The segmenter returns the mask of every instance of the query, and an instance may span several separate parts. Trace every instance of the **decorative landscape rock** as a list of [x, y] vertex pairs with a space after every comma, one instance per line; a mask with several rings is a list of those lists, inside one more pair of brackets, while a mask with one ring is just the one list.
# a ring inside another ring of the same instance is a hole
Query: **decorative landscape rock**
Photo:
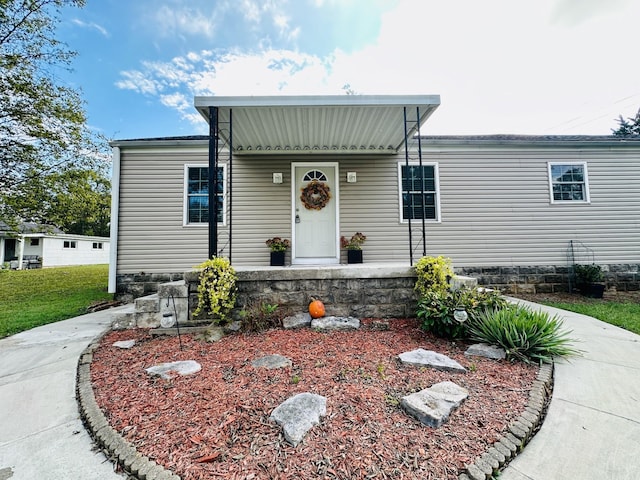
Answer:
[[283, 319], [283, 328], [288, 329], [292, 329], [308, 327], [311, 323], [311, 315], [307, 312], [303, 312], [305, 313], [300, 313], [293, 316], [290, 316]]
[[436, 428], [441, 426], [449, 417], [451, 412], [455, 409], [459, 407], [468, 396], [468, 391], [452, 382], [446, 381], [434, 385], [428, 388], [404, 397], [401, 400], [401, 406], [408, 414], [414, 417], [424, 424], [428, 426]]
[[431, 367], [432, 368], [445, 371], [462, 372], [462, 373], [467, 372], [465, 368], [457, 362], [445, 355], [436, 352], [419, 348], [409, 352], [405, 352], [399, 355], [400, 360], [404, 363], [417, 366]]
[[500, 347], [483, 343], [478, 343], [470, 346], [465, 353], [466, 356], [480, 356], [496, 360], [506, 359], [506, 354], [504, 349]]
[[126, 340], [124, 341], [118, 341], [111, 344], [115, 347], [123, 349], [129, 349], [133, 347], [137, 341], [133, 340]]
[[300, 443], [308, 431], [315, 425], [320, 424], [320, 419], [326, 415], [326, 398], [316, 394], [305, 392], [296, 395], [288, 399], [273, 410], [270, 417], [274, 421], [283, 428], [284, 435], [286, 440], [295, 447]]
[[263, 368], [272, 369], [290, 367], [292, 366], [292, 361], [288, 358], [278, 354], [269, 355], [255, 359], [250, 364], [255, 368]]
[[211, 343], [220, 341], [225, 335], [224, 328], [222, 327], [209, 327], [203, 332], [197, 335], [196, 339]]
[[164, 363], [144, 369], [146, 372], [153, 376], [159, 376], [164, 379], [172, 379], [172, 373], [183, 376], [195, 373], [201, 370], [201, 366], [198, 362], [191, 360], [180, 361]]
[[311, 320], [311, 328], [322, 330], [355, 330], [360, 328], [360, 320], [353, 317], [346, 317], [329, 316], [318, 318]]

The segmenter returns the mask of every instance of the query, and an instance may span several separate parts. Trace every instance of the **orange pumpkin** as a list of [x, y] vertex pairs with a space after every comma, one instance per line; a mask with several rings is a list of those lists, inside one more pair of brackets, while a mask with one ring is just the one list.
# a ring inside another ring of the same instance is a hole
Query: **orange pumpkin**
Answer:
[[309, 312], [312, 318], [320, 318], [324, 316], [325, 314], [325, 307], [323, 303], [319, 300], [313, 300], [309, 305]]

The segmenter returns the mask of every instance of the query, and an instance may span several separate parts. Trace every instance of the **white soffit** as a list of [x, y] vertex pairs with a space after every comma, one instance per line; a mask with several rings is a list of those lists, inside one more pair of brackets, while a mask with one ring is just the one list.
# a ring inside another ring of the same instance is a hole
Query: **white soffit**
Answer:
[[410, 139], [440, 104], [440, 95], [421, 95], [401, 96], [343, 95], [339, 96], [285, 96], [227, 97], [207, 96], [195, 97], [195, 107], [205, 119], [209, 121], [209, 107], [218, 107], [218, 124], [220, 137], [228, 144], [229, 138], [230, 116], [232, 119], [232, 141], [234, 153], [240, 154], [271, 153], [395, 153], [404, 144], [405, 132], [404, 107], [406, 107], [407, 135]]

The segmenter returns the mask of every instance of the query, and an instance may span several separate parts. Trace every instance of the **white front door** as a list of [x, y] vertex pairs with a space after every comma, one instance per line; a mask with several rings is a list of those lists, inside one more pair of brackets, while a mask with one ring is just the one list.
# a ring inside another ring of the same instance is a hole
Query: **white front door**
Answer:
[[293, 229], [292, 264], [326, 264], [339, 263], [338, 214], [338, 186], [336, 181], [338, 167], [338, 163], [292, 163], [292, 183]]

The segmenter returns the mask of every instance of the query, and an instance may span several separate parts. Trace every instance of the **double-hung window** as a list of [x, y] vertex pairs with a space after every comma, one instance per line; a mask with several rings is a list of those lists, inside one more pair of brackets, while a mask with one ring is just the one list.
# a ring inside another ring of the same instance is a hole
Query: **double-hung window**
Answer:
[[[208, 166], [192, 165], [185, 165], [185, 204], [184, 221], [185, 225], [204, 225], [208, 224], [209, 205], [209, 189], [208, 174], [209, 170]], [[217, 204], [218, 208], [217, 215], [217, 219], [219, 223], [224, 223], [224, 217], [225, 207], [224, 203], [225, 193], [225, 167], [220, 165], [217, 169]]]
[[549, 162], [548, 166], [551, 203], [587, 203], [590, 201], [588, 183], [587, 166], [585, 162]]
[[410, 220], [422, 220], [422, 219], [439, 221], [439, 209], [438, 174], [437, 164], [423, 164], [422, 166], [415, 164], [408, 165], [399, 163], [401, 221], [406, 222]]

